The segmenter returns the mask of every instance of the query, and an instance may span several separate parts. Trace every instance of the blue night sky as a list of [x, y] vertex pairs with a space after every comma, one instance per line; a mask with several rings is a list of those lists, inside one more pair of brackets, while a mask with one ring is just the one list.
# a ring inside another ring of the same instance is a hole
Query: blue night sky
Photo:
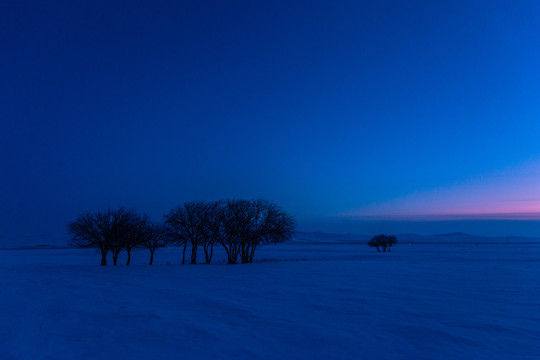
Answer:
[[57, 1], [12, 1], [2, 2], [0, 14], [0, 147], [0, 235], [64, 234], [66, 224], [82, 212], [117, 206], [134, 207], [157, 218], [184, 201], [226, 198], [268, 198], [296, 216], [300, 229], [340, 232], [408, 232], [429, 233], [461, 231], [490, 235], [540, 235], [540, 3], [536, 1], [369, 1], [167, 2]]

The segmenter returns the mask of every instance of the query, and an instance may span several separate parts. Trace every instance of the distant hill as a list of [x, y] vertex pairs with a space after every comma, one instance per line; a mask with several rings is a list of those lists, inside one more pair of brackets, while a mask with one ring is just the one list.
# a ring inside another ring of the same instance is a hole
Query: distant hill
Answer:
[[[480, 236], [459, 232], [440, 234], [428, 235], [422, 235], [409, 233], [405, 234], [397, 234], [398, 242], [403, 243], [421, 243], [460, 244], [491, 243], [495, 244], [540, 243], [540, 237], [528, 237], [512, 236], [496, 237]], [[373, 235], [357, 234], [336, 234], [320, 232], [306, 232], [298, 231], [293, 241], [298, 242], [318, 242], [322, 243], [335, 242], [345, 243], [368, 242]]]
[[[448, 244], [507, 244], [530, 243], [540, 243], [540, 237], [521, 237], [517, 236], [495, 237], [480, 236], [459, 232], [440, 234], [428, 235], [422, 235], [410, 233], [396, 235], [399, 243]], [[0, 236], [0, 249], [15, 249], [56, 248], [64, 248], [69, 247], [69, 239], [67, 234], [54, 234], [53, 233], [36, 235], [15, 237], [16, 236]], [[350, 233], [344, 234], [340, 234], [321, 232], [309, 232], [297, 231], [295, 237], [292, 241], [296, 243], [367, 243], [373, 235], [359, 234]]]
[[19, 236], [0, 236], [0, 249], [8, 249], [31, 248], [64, 248], [69, 246], [69, 239], [67, 234], [58, 234], [48, 233], [46, 234]]

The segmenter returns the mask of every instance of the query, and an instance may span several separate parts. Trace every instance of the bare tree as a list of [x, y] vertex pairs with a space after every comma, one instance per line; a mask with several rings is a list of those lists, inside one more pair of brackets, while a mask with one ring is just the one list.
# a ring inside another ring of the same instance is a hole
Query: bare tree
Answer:
[[222, 235], [223, 213], [223, 201], [216, 201], [214, 202], [205, 203], [203, 210], [201, 213], [201, 236], [200, 238], [202, 247], [205, 254], [205, 263], [210, 264], [213, 256], [213, 247], [219, 240]]
[[125, 247], [127, 232], [127, 225], [134, 212], [132, 210], [128, 210], [121, 208], [114, 210], [109, 208], [104, 211], [79, 215], [77, 219], [68, 225], [68, 231], [72, 237], [72, 244], [81, 247], [95, 247], [100, 249], [102, 258], [101, 265], [106, 265], [107, 252], [111, 251], [113, 256], [113, 265], [117, 264], [118, 253]]
[[256, 247], [261, 244], [280, 243], [291, 239], [294, 234], [295, 222], [293, 217], [283, 211], [280, 207], [265, 200], [256, 200], [251, 202], [253, 208], [252, 212], [253, 216], [252, 219], [251, 234], [247, 246], [243, 247], [241, 255], [242, 263], [249, 263], [253, 262], [254, 255]]
[[129, 231], [129, 223], [134, 215], [134, 211], [121, 208], [114, 210], [109, 208], [102, 212], [98, 212], [97, 215], [107, 245], [112, 253], [113, 259], [113, 265], [116, 266], [119, 253], [125, 248]]
[[98, 219], [97, 214], [86, 213], [78, 216], [76, 220], [68, 224], [68, 232], [71, 236], [71, 244], [78, 247], [87, 248], [99, 248], [101, 253], [101, 266], [107, 266], [107, 254], [109, 250], [108, 244], [107, 244], [102, 232], [102, 228]]
[[241, 263], [249, 263], [253, 262], [255, 250], [259, 244], [278, 243], [288, 240], [293, 236], [295, 225], [294, 218], [286, 213], [278, 206], [263, 200], [228, 200], [224, 210], [223, 223], [223, 235], [221, 239], [221, 243], [227, 253], [229, 263], [233, 264], [237, 262], [237, 256], [240, 255]]
[[228, 200], [223, 211], [223, 230], [220, 242], [226, 252], [229, 265], [230, 264], [236, 264], [241, 245], [245, 240], [249, 232], [250, 212], [250, 202], [246, 200]]
[[371, 247], [375, 247], [377, 250], [377, 252], [380, 252], [380, 247], [381, 245], [379, 241], [377, 241], [376, 237], [374, 237], [368, 242], [368, 246]]
[[154, 254], [157, 248], [165, 247], [168, 243], [167, 232], [164, 226], [161, 224], [149, 221], [146, 221], [145, 224], [144, 241], [142, 245], [150, 251], [150, 256], [149, 265], [153, 265]]
[[397, 244], [397, 237], [392, 235], [386, 235], [382, 234], [380, 235], [374, 236], [368, 243], [369, 248], [370, 247], [376, 247], [378, 252], [383, 251], [381, 252], [391, 251], [391, 247]]
[[[263, 221], [259, 231], [260, 241], [261, 244], [280, 243], [290, 240], [294, 235], [294, 231], [296, 224], [294, 217], [284, 211], [278, 206], [263, 200], [261, 205], [263, 209]], [[251, 260], [254, 258], [251, 255]]]
[[386, 241], [389, 253], [391, 250], [392, 246], [398, 245], [397, 244], [397, 237], [392, 235], [393, 236], [388, 236]]
[[185, 263], [185, 255], [187, 244], [189, 241], [192, 250], [191, 257], [191, 263], [195, 265], [197, 257], [197, 251], [201, 238], [201, 218], [203, 214], [205, 206], [204, 202], [186, 202], [184, 205], [174, 208], [169, 214], [165, 216], [165, 224], [171, 237], [179, 244], [183, 245], [182, 265]]
[[142, 245], [145, 241], [146, 224], [148, 220], [146, 216], [143, 217], [138, 214], [134, 212], [131, 212], [128, 219], [125, 224], [125, 235], [123, 238], [123, 246], [126, 250], [127, 254], [127, 258], [126, 265], [130, 265], [131, 256], [131, 252], [134, 248]]

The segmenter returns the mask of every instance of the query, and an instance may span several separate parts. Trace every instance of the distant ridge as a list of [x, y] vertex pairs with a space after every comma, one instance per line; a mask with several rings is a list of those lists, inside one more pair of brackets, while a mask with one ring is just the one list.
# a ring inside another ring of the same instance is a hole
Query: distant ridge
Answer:
[[46, 233], [42, 234], [34, 235], [10, 236], [0, 235], [0, 249], [32, 249], [39, 248], [43, 249], [48, 248], [64, 248], [69, 247], [69, 240], [67, 234], [57, 233]]
[[[504, 236], [498, 236], [494, 237], [473, 235], [461, 232], [446, 233], [429, 235], [423, 235], [412, 233], [396, 234], [399, 243], [404, 244], [516, 244], [540, 244], [540, 237]], [[4, 236], [0, 235], [0, 250], [13, 249], [41, 249], [70, 248], [68, 234], [59, 234], [47, 233], [49, 234], [34, 235], [15, 237], [17, 236]], [[323, 232], [319, 231], [311, 232], [297, 231], [292, 243], [367, 243], [373, 235], [349, 233], [341, 234]]]
[[[474, 235], [461, 232], [448, 233], [428, 235], [423, 235], [411, 233], [397, 234], [398, 242], [403, 243], [422, 243], [459, 244], [507, 244], [530, 243], [540, 243], [540, 237], [504, 236], [497, 236], [495, 237]], [[337, 234], [321, 232], [307, 232], [297, 231], [294, 240], [295, 242], [326, 243], [330, 242], [353, 243], [367, 242], [374, 235], [356, 234], [351, 233], [345, 234]]]

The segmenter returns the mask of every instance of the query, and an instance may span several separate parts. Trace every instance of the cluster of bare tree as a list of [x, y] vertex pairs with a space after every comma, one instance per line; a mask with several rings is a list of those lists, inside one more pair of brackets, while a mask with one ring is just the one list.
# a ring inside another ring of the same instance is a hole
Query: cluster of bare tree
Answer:
[[171, 210], [169, 214], [165, 216], [165, 225], [172, 240], [183, 247], [182, 263], [184, 263], [187, 244], [191, 245], [191, 263], [196, 263], [198, 247], [202, 247], [205, 254], [206, 263], [211, 263], [214, 245], [219, 244], [224, 248], [229, 264], [236, 264], [239, 256], [242, 263], [251, 263], [254, 257], [255, 249], [262, 244], [282, 242], [291, 239], [295, 226], [294, 219], [277, 206], [264, 200], [228, 200], [213, 202], [190, 202]]
[[113, 265], [117, 265], [118, 254], [125, 249], [127, 253], [127, 260], [126, 265], [130, 265], [131, 255], [131, 251], [136, 247], [144, 247], [150, 250], [150, 259], [149, 264], [152, 265], [155, 249], [167, 245], [166, 229], [161, 224], [155, 223], [150, 221], [147, 216], [142, 216], [134, 211], [123, 208], [115, 209], [108, 209], [103, 211], [79, 215], [76, 220], [68, 225], [68, 231], [72, 238], [72, 244], [79, 247], [92, 248], [99, 248], [101, 253], [101, 265], [107, 265], [107, 254], [111, 251], [113, 260]]
[[378, 252], [382, 251], [385, 252], [388, 250], [389, 252], [391, 251], [391, 247], [397, 244], [397, 237], [392, 235], [377, 235], [372, 238], [368, 243], [369, 247], [376, 247]]
[[184, 264], [188, 245], [191, 249], [191, 263], [196, 264], [198, 248], [202, 248], [205, 255], [205, 263], [211, 263], [215, 244], [221, 245], [225, 250], [229, 264], [237, 264], [239, 256], [242, 263], [252, 263], [257, 246], [262, 244], [283, 242], [291, 238], [295, 227], [294, 219], [277, 206], [264, 200], [228, 200], [212, 202], [188, 202], [171, 210], [165, 217], [164, 224], [151, 222], [147, 216], [141, 216], [134, 211], [122, 208], [115, 210], [110, 209], [100, 212], [82, 214], [73, 222], [68, 225], [68, 230], [71, 235], [73, 245], [81, 247], [93, 247], [101, 250], [101, 265], [106, 265], [107, 253], [112, 252], [113, 264], [117, 264], [118, 254], [125, 249], [128, 257], [126, 265], [130, 264], [131, 250], [137, 247], [147, 248], [150, 252], [150, 265], [152, 265], [155, 249], [171, 244], [182, 246], [182, 264]]

